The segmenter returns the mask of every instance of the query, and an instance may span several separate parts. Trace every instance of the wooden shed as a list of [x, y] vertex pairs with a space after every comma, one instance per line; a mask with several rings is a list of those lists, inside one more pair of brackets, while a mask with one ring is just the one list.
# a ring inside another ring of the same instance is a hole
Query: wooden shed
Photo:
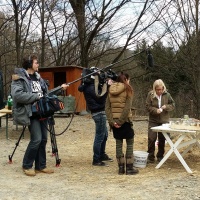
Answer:
[[[82, 69], [84, 68], [77, 66], [58, 66], [56, 67], [41, 67], [39, 68], [39, 72], [42, 78], [48, 80], [49, 82], [49, 90], [61, 85], [64, 83], [68, 83], [76, 80], [80, 78], [81, 77]], [[86, 110], [86, 104], [83, 93], [82, 93], [78, 91], [78, 87], [81, 83], [81, 80], [74, 83], [70, 84], [66, 91], [66, 96], [67, 96], [71, 95], [75, 97], [75, 106], [77, 106], [76, 111], [78, 113], [84, 110]]]

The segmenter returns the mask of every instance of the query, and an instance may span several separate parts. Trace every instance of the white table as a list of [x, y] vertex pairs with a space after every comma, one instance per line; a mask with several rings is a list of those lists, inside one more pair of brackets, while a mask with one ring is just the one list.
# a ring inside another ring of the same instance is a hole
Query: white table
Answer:
[[11, 114], [12, 114], [12, 110], [7, 109], [9, 108], [3, 108], [5, 109], [1, 109], [0, 112], [1, 116], [6, 116], [6, 137], [8, 140], [8, 115]]
[[[200, 139], [200, 132], [198, 131], [188, 130], [184, 130], [172, 129], [166, 126], [166, 125], [164, 126], [159, 126], [151, 128], [154, 132], [162, 132], [166, 140], [170, 146], [171, 147], [164, 157], [158, 164], [156, 167], [157, 169], [161, 167], [170, 156], [173, 152], [174, 152], [177, 157], [180, 161], [188, 173], [192, 173], [191, 169], [189, 167], [183, 158], [184, 155], [195, 145], [199, 146], [200, 148], [200, 144], [198, 140]], [[172, 133], [177, 135], [179, 137], [174, 137], [177, 138], [176, 141], [173, 142], [167, 133]], [[183, 152], [182, 154], [179, 153], [179, 149], [187, 146], [188, 146]], [[185, 143], [183, 140], [186, 136], [190, 136]]]

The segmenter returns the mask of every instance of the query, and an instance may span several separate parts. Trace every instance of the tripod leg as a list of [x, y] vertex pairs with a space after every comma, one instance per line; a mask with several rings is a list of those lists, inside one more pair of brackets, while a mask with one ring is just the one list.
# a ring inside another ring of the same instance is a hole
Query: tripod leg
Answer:
[[49, 126], [50, 130], [51, 143], [52, 147], [52, 154], [55, 155], [56, 161], [56, 167], [59, 167], [60, 165], [61, 159], [59, 159], [58, 151], [56, 139], [54, 126], [50, 124]]
[[17, 148], [17, 146], [18, 146], [20, 141], [23, 136], [24, 138], [24, 134], [26, 127], [27, 126], [23, 126], [23, 129], [21, 134], [17, 142], [16, 141], [16, 145], [11, 156], [9, 154], [8, 158], [9, 156], [9, 163], [12, 163], [12, 158]]

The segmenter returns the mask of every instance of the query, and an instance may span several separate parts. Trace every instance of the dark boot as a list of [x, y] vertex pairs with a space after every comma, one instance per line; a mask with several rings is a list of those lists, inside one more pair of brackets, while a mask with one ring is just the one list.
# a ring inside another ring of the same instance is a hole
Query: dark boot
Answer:
[[118, 174], [121, 175], [125, 173], [125, 162], [124, 155], [120, 157], [116, 157], [117, 159], [119, 169]]
[[126, 159], [126, 175], [133, 175], [139, 173], [139, 170], [134, 168], [133, 165], [133, 155], [129, 156], [127, 156]]

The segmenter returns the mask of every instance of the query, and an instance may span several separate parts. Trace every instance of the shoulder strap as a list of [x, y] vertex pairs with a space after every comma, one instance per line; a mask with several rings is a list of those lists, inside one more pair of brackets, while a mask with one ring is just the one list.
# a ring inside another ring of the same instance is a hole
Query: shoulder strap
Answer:
[[95, 93], [97, 97], [100, 97], [104, 95], [107, 91], [107, 84], [105, 83], [103, 84], [101, 93], [100, 95], [98, 91], [99, 83], [99, 76], [97, 75], [95, 75]]

